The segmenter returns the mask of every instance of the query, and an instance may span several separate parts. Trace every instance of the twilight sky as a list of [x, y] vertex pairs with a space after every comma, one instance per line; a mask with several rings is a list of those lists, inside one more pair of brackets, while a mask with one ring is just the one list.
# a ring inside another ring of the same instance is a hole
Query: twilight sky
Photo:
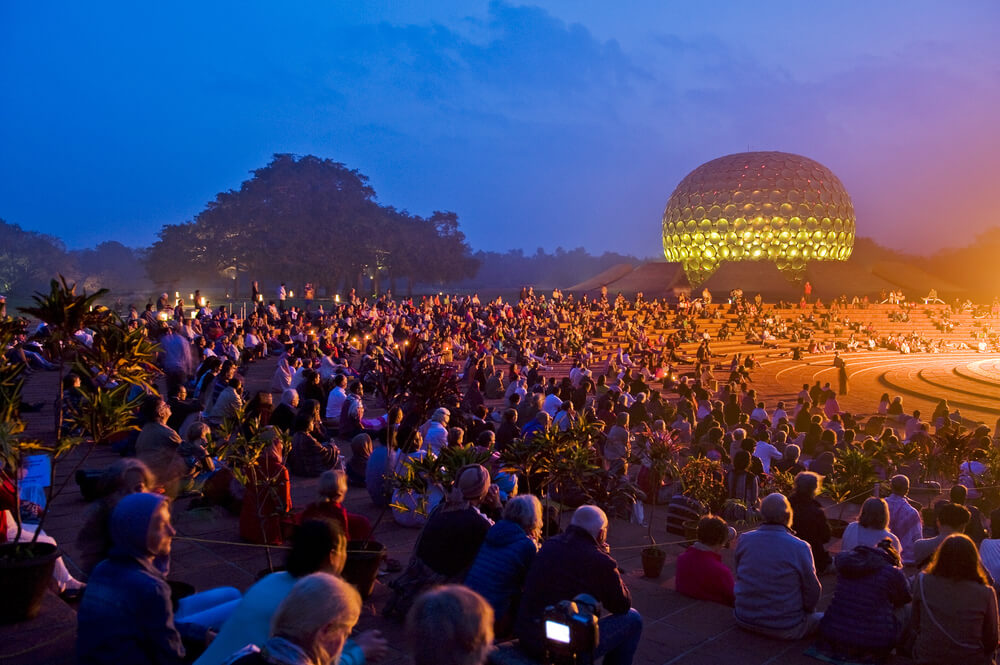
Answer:
[[855, 203], [858, 233], [901, 249], [926, 253], [942, 245], [961, 245], [1000, 220], [996, 202], [1000, 171], [1000, 2], [748, 2], [552, 0], [530, 5], [472, 0], [327, 2], [1, 3], [0, 12], [0, 218], [62, 237], [72, 249], [113, 238], [130, 245], [149, 245], [162, 224], [191, 220], [218, 191], [234, 188], [275, 152], [310, 153], [340, 161], [369, 176], [381, 202], [421, 214], [454, 209], [474, 249], [577, 247], [661, 256], [659, 218], [672, 189], [688, 171], [717, 156], [748, 150], [779, 150], [807, 155], [831, 168], [845, 184]]

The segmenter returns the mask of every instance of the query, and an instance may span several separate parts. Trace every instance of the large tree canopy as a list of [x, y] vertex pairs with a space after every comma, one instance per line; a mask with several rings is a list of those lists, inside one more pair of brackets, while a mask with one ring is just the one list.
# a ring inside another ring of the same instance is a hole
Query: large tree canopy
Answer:
[[164, 226], [148, 255], [149, 276], [159, 283], [176, 283], [186, 278], [245, 277], [271, 282], [314, 283], [332, 290], [343, 284], [354, 285], [360, 275], [368, 274], [380, 282], [399, 280], [440, 283], [474, 275], [476, 266], [454, 213], [437, 212], [427, 219], [378, 204], [366, 177], [340, 163], [312, 156], [276, 155], [267, 166], [258, 170], [237, 189], [218, 194], [192, 222]]
[[45, 283], [57, 272], [65, 272], [66, 254], [64, 246], [60, 240], [47, 234], [25, 230], [16, 224], [10, 224], [0, 218], [0, 293], [5, 294], [14, 292], [27, 293]]

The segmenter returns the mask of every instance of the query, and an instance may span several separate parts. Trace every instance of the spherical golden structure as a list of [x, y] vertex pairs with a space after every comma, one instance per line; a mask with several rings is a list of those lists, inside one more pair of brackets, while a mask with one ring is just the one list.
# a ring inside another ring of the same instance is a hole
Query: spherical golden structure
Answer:
[[670, 197], [662, 218], [663, 247], [666, 260], [681, 263], [692, 285], [700, 285], [725, 261], [770, 260], [793, 279], [800, 278], [808, 260], [846, 260], [851, 255], [855, 233], [855, 217], [852, 202], [842, 183], [830, 170], [815, 161], [798, 155], [779, 152], [747, 152], [721, 157], [699, 166], [681, 181]]

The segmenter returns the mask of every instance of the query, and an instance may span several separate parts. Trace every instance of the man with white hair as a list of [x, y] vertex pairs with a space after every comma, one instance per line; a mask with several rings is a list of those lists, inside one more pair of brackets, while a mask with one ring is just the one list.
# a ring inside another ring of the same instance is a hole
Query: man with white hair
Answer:
[[520, 639], [521, 648], [534, 657], [541, 658], [545, 653], [544, 616], [545, 608], [584, 593], [593, 596], [609, 614], [599, 620], [599, 644], [594, 654], [595, 659], [604, 656], [617, 665], [631, 665], [642, 631], [642, 618], [636, 610], [631, 608], [631, 597], [606, 544], [608, 521], [604, 511], [594, 505], [585, 505], [576, 509], [566, 532], [548, 539], [535, 557], [526, 577], [523, 594], [515, 625], [515, 633]]
[[447, 426], [450, 420], [450, 411], [446, 408], [442, 407], [435, 410], [431, 417], [424, 434], [425, 445], [435, 456], [439, 455], [442, 448], [447, 447], [448, 439], [448, 430]]
[[806, 637], [817, 629], [823, 614], [814, 612], [822, 590], [815, 568], [812, 550], [809, 544], [793, 535], [790, 529], [793, 515], [792, 508], [786, 497], [779, 493], [773, 493], [764, 498], [761, 504], [763, 523], [760, 527], [743, 535], [738, 542], [735, 557], [736, 582], [734, 615], [739, 626], [747, 630], [777, 639], [796, 640]]

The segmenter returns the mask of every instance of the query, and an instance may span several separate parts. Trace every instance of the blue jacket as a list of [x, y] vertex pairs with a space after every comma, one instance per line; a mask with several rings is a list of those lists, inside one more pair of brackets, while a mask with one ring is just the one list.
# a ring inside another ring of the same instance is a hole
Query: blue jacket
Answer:
[[180, 636], [174, 624], [170, 589], [161, 570], [155, 567], [146, 546], [146, 537], [151, 516], [165, 499], [156, 494], [138, 493], [123, 498], [113, 512], [111, 523], [113, 546], [109, 558], [99, 564], [91, 575], [78, 612], [77, 655], [79, 665], [119, 665], [125, 663], [132, 665], [170, 665], [182, 663], [185, 653]]
[[870, 649], [888, 648], [894, 646], [900, 627], [893, 610], [911, 601], [911, 597], [906, 579], [902, 571], [895, 567], [887, 555], [878, 549], [859, 545], [854, 549], [837, 555], [834, 562], [838, 572], [838, 579], [832, 603], [825, 613], [820, 625], [821, 635], [831, 643]]
[[497, 623], [511, 611], [514, 600], [519, 596], [529, 567], [536, 553], [536, 545], [517, 523], [506, 520], [501, 520], [491, 527], [465, 579], [465, 584], [482, 595], [493, 607]]

